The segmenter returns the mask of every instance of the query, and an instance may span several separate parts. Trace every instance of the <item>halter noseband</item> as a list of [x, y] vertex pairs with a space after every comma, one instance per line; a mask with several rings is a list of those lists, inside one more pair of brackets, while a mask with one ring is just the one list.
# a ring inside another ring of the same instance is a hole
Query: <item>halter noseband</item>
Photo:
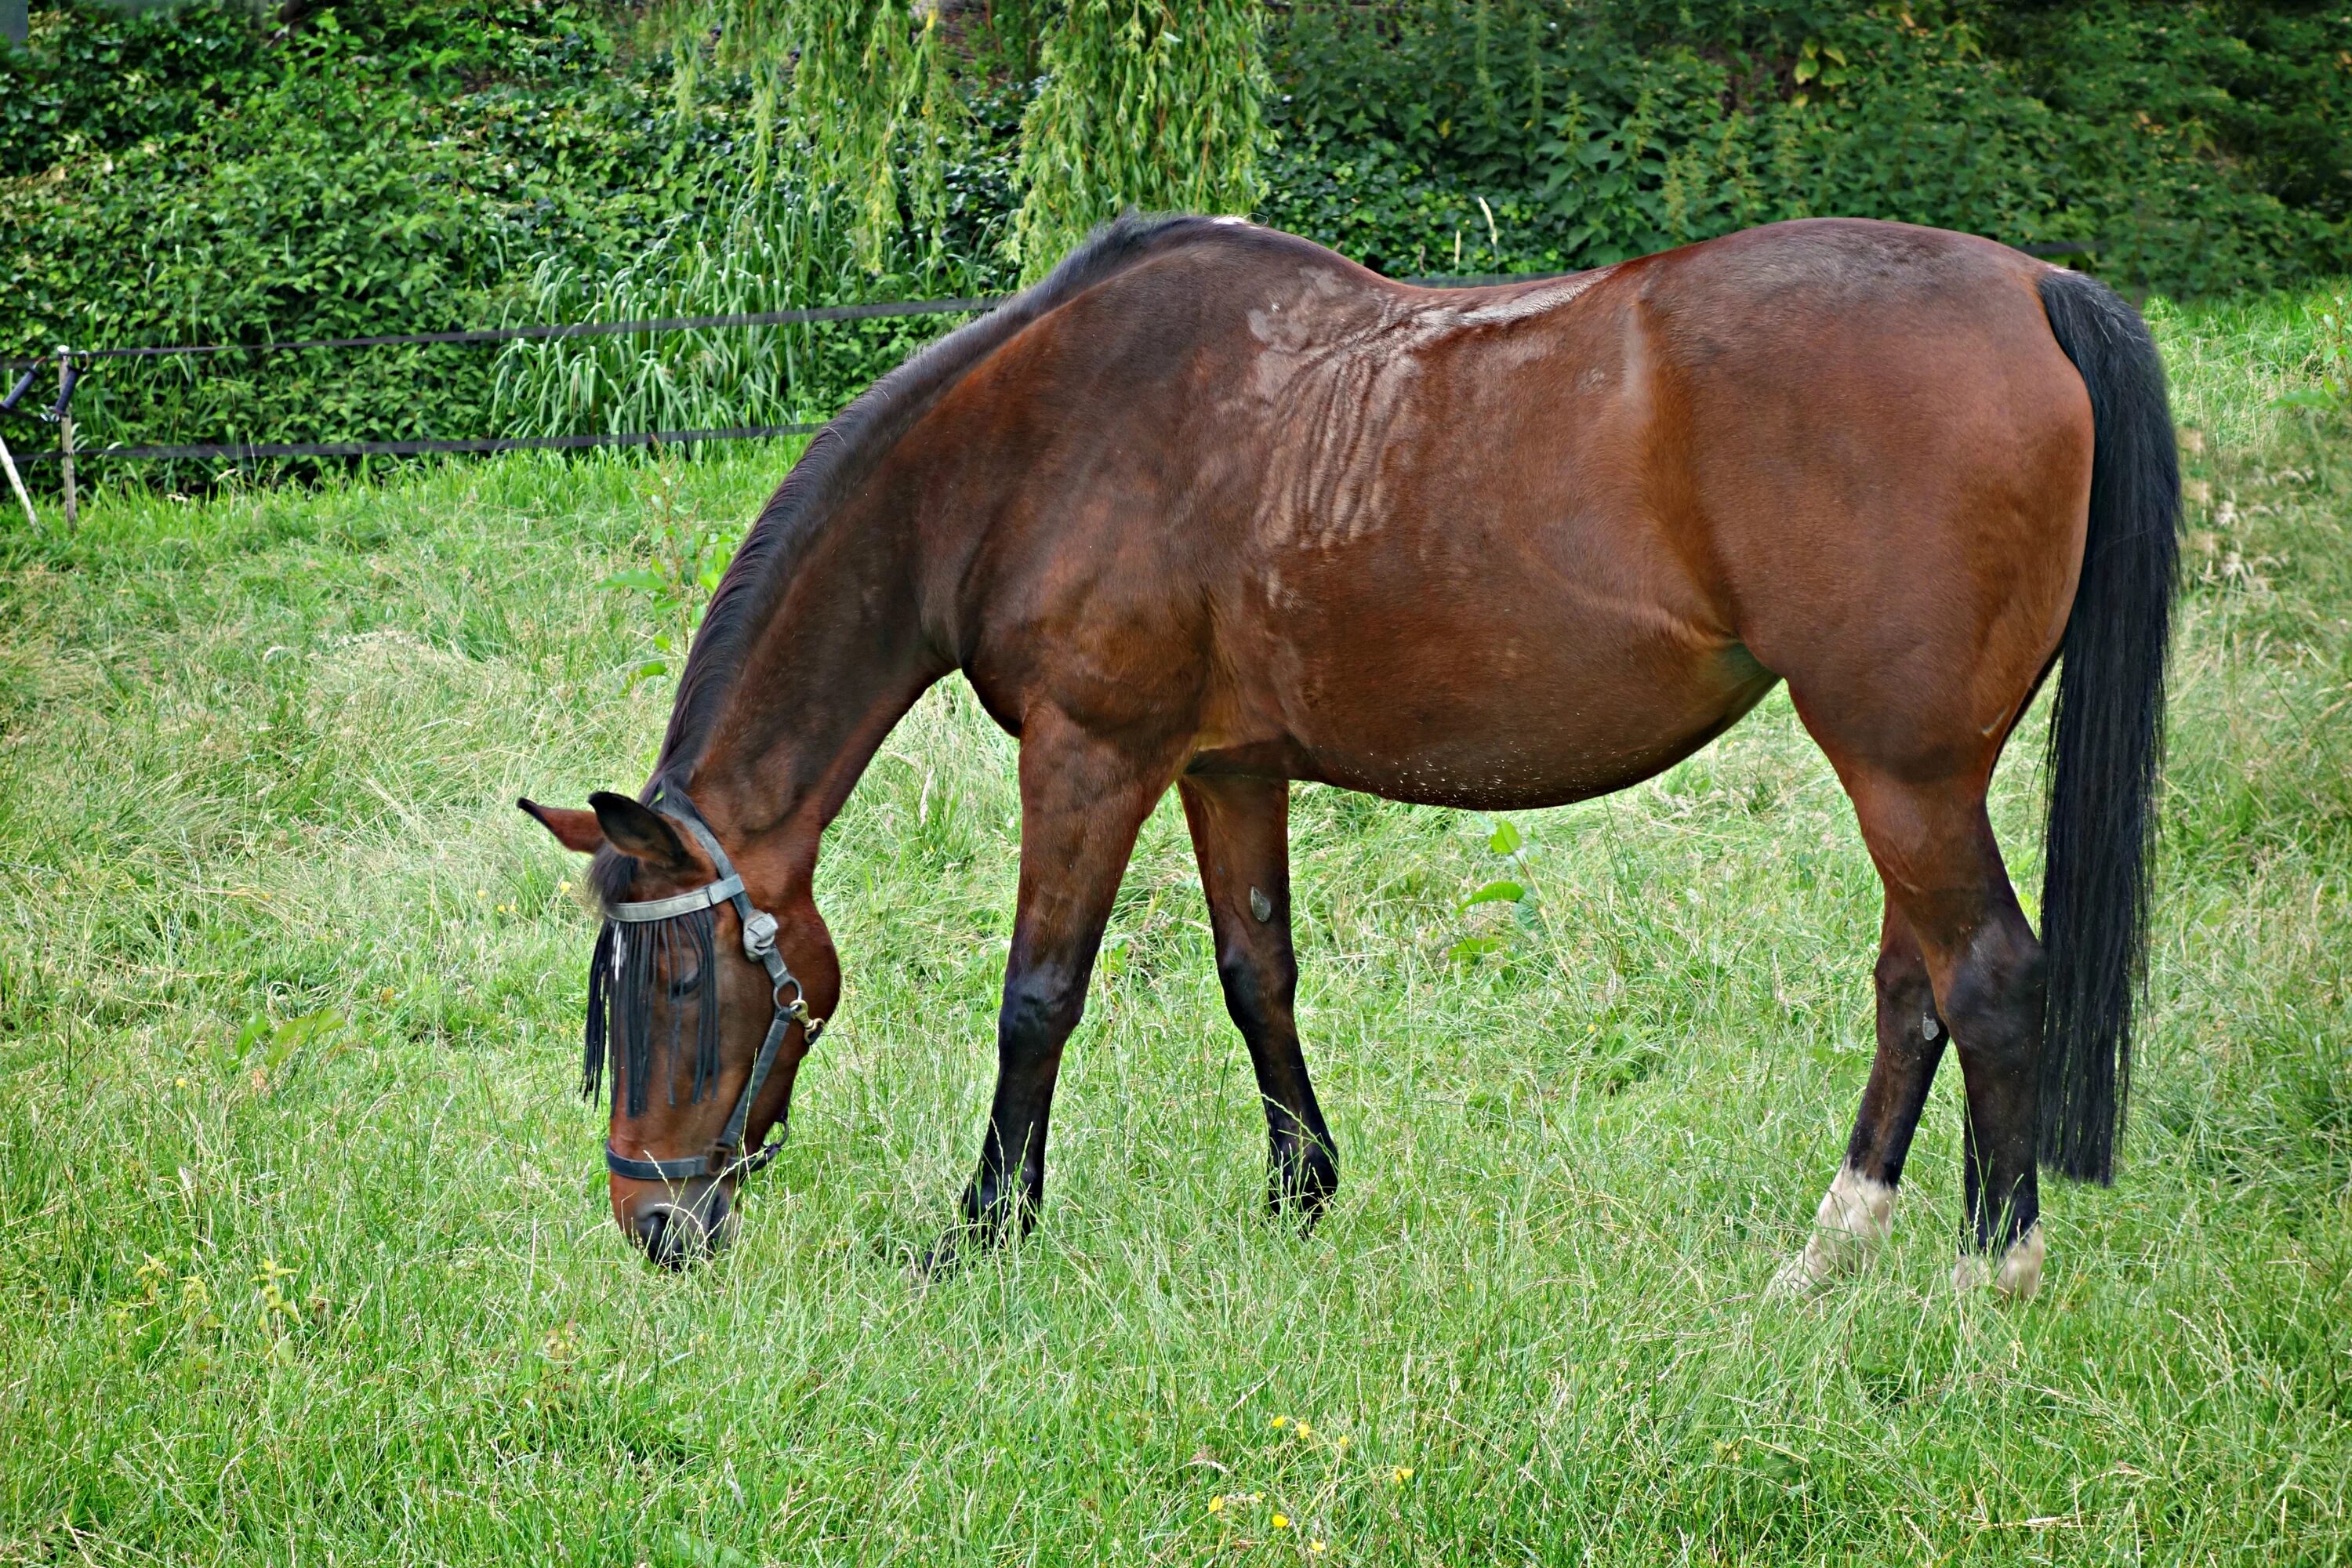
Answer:
[[791, 973], [776, 947], [777, 920], [751, 903], [741, 878], [689, 798], [681, 790], [667, 788], [656, 795], [653, 807], [687, 830], [709, 857], [719, 878], [700, 889], [661, 900], [613, 904], [608, 918], [620, 923], [651, 923], [730, 903], [740, 921], [744, 953], [767, 970], [775, 1012], [743, 1090], [720, 1134], [707, 1154], [667, 1160], [632, 1160], [605, 1143], [605, 1163], [609, 1173], [633, 1180], [667, 1183], [708, 1176], [719, 1179], [755, 1173], [769, 1164], [782, 1147], [781, 1139], [746, 1155], [737, 1155], [752, 1107], [792, 1024], [803, 1024], [807, 1044], [814, 1044], [824, 1021], [811, 1018], [800, 982]]

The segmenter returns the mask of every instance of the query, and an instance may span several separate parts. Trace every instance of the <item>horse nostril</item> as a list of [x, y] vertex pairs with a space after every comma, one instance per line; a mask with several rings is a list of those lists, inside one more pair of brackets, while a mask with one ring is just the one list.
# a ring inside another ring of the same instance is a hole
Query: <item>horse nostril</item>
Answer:
[[724, 1248], [732, 1238], [735, 1230], [729, 1191], [723, 1186], [715, 1184], [706, 1192], [696, 1208], [702, 1222], [704, 1235], [710, 1250], [714, 1253]]
[[635, 1222], [635, 1237], [653, 1263], [675, 1271], [715, 1254], [731, 1238], [729, 1198], [724, 1189], [713, 1187], [692, 1205], [659, 1202], [647, 1208]]
[[682, 1269], [708, 1251], [708, 1238], [697, 1216], [670, 1204], [656, 1205], [637, 1220], [636, 1236], [652, 1263], [669, 1270]]

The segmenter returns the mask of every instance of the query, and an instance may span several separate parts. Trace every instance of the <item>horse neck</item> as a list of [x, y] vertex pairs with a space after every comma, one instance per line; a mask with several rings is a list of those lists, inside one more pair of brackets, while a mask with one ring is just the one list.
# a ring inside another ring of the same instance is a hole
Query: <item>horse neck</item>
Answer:
[[928, 687], [951, 668], [921, 626], [916, 529], [906, 507], [893, 504], [900, 487], [877, 485], [816, 530], [753, 636], [686, 784], [699, 807], [728, 843], [743, 843], [746, 876], [756, 867], [793, 890], [804, 889], [813, 873], [817, 842], [892, 727]]

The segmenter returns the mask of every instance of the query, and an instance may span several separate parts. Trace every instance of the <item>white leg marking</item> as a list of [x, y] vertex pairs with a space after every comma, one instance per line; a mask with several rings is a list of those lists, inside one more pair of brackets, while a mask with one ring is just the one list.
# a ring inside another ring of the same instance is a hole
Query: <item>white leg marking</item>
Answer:
[[1952, 1270], [1955, 1289], [1964, 1292], [1990, 1284], [2004, 1295], [2021, 1300], [2032, 1299], [2039, 1289], [2047, 1251], [2042, 1225], [2038, 1222], [2006, 1250], [1996, 1271], [1983, 1255], [1963, 1254]]
[[1802, 1251], [1781, 1268], [1772, 1281], [1769, 1293], [1781, 1298], [1811, 1294], [1837, 1275], [1860, 1268], [1874, 1251], [1891, 1236], [1896, 1189], [1843, 1166], [1816, 1211], [1814, 1233]]

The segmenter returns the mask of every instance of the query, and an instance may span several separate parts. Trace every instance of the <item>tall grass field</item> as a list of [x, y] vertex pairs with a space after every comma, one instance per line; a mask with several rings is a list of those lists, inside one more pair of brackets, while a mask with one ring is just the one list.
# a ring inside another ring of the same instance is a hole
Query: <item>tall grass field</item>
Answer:
[[[643, 782], [672, 690], [644, 672], [675, 615], [602, 582], [748, 521], [795, 451], [421, 468], [380, 487], [100, 496], [70, 535], [53, 516], [0, 537], [0, 1563], [2342, 1563], [2352, 1556], [2352, 434], [2340, 395], [2343, 306], [2326, 297], [2150, 310], [2170, 362], [2191, 500], [2156, 931], [2137, 1093], [2115, 1189], [2046, 1186], [2050, 1275], [2030, 1304], [1951, 1289], [1959, 1217], [1958, 1072], [1948, 1064], [1920, 1133], [1893, 1245], [1869, 1272], [1808, 1302], [1764, 1297], [1834, 1170], [1868, 1066], [1879, 889], [1836, 781], [1779, 695], [1706, 752], [1622, 796], [1504, 820], [1299, 787], [1294, 809], [1302, 1022], [1343, 1170], [1333, 1212], [1304, 1237], [1263, 1213], [1265, 1131], [1244, 1050], [1223, 1014], [1188, 842], [1171, 799], [1145, 829], [1062, 1080], [1045, 1221], [1031, 1239], [926, 1285], [905, 1261], [944, 1226], [979, 1146], [1017, 861], [1013, 747], [950, 681], [898, 728], [827, 838], [817, 889], [849, 975], [837, 1021], [802, 1075], [788, 1152], [750, 1188], [735, 1249], [679, 1278], [652, 1272], [611, 1224], [597, 1156], [605, 1114], [575, 1095], [591, 919], [572, 861], [511, 805]], [[2031, 915], [2041, 857], [2038, 715], [2003, 764], [1994, 816]], [[1505, 876], [1530, 898], [1464, 905]]]

